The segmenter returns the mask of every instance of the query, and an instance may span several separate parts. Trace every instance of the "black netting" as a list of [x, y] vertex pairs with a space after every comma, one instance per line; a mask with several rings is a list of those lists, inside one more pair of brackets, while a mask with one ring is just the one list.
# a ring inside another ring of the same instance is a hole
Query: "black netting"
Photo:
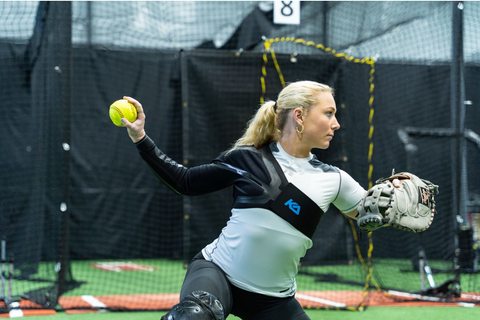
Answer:
[[[314, 247], [308, 252], [299, 269], [298, 284], [299, 298], [305, 307], [357, 307], [380, 295], [422, 291], [440, 299], [460, 298], [477, 304], [480, 298], [479, 259], [480, 166], [478, 95], [480, 50], [477, 39], [480, 31], [479, 2], [301, 2], [300, 25], [273, 24], [273, 3], [252, 1], [70, 2], [5, 2], [0, 3], [0, 92], [6, 117], [0, 129], [0, 236], [6, 248], [1, 297], [8, 302], [20, 300], [24, 308], [139, 310], [166, 310], [176, 302], [187, 263], [205, 245], [216, 238], [230, 216], [231, 190], [193, 198], [176, 195], [150, 172], [123, 129], [114, 126], [108, 117], [109, 104], [127, 94], [141, 100], [147, 115], [146, 130], [164, 152], [181, 164], [192, 166], [209, 162], [238, 138], [262, 100], [275, 100], [285, 81], [312, 80], [333, 85], [341, 128], [328, 151], [313, 150], [322, 161], [343, 168], [366, 188], [373, 182], [395, 171], [411, 171], [441, 186], [437, 201], [438, 213], [430, 230], [417, 235], [386, 227], [369, 235], [360, 233], [354, 222], [346, 219], [332, 207], [325, 215], [314, 237]], [[419, 271], [426, 261], [432, 275]], [[12, 278], [8, 269], [10, 258], [14, 259]], [[459, 123], [465, 126], [461, 136], [455, 129]], [[452, 45], [460, 42], [461, 53]], [[372, 291], [365, 301], [364, 290]]]

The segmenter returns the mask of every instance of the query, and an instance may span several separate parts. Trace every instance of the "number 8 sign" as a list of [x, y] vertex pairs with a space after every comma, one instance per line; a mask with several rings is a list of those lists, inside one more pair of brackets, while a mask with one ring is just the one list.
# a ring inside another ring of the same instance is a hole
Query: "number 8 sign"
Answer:
[[300, 24], [300, 1], [290, 1], [274, 1], [274, 24]]

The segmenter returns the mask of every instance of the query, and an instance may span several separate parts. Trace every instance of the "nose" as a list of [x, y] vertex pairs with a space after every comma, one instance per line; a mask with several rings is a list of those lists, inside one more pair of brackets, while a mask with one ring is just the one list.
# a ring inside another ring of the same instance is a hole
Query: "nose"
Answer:
[[336, 117], [335, 117], [333, 122], [332, 125], [332, 130], [338, 130], [340, 127], [340, 125]]

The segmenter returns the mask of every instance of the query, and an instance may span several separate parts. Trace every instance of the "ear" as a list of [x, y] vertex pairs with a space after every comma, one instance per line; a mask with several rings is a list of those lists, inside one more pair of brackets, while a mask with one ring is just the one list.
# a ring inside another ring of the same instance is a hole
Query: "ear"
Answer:
[[300, 125], [301, 124], [304, 122], [304, 113], [302, 109], [300, 108], [295, 108], [293, 111], [293, 117], [296, 123]]

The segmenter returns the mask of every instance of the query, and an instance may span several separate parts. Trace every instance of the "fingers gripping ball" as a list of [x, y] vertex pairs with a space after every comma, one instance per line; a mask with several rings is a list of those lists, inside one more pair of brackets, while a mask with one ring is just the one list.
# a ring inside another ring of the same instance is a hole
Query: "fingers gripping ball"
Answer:
[[[377, 180], [375, 185], [368, 191], [358, 208], [359, 216], [357, 222], [358, 226], [364, 231], [371, 232], [381, 227], [390, 226], [400, 229], [413, 232], [422, 232], [429, 228], [433, 221], [435, 213], [435, 204], [434, 195], [438, 190], [438, 186], [413, 174], [404, 172], [387, 178]], [[397, 178], [400, 182], [399, 187], [394, 187], [392, 183]]]
[[120, 127], [124, 127], [121, 121], [122, 117], [126, 119], [130, 122], [134, 122], [137, 118], [137, 111], [134, 105], [128, 102], [127, 100], [122, 99], [116, 101], [110, 106], [109, 113], [110, 117], [112, 121], [115, 125]]

